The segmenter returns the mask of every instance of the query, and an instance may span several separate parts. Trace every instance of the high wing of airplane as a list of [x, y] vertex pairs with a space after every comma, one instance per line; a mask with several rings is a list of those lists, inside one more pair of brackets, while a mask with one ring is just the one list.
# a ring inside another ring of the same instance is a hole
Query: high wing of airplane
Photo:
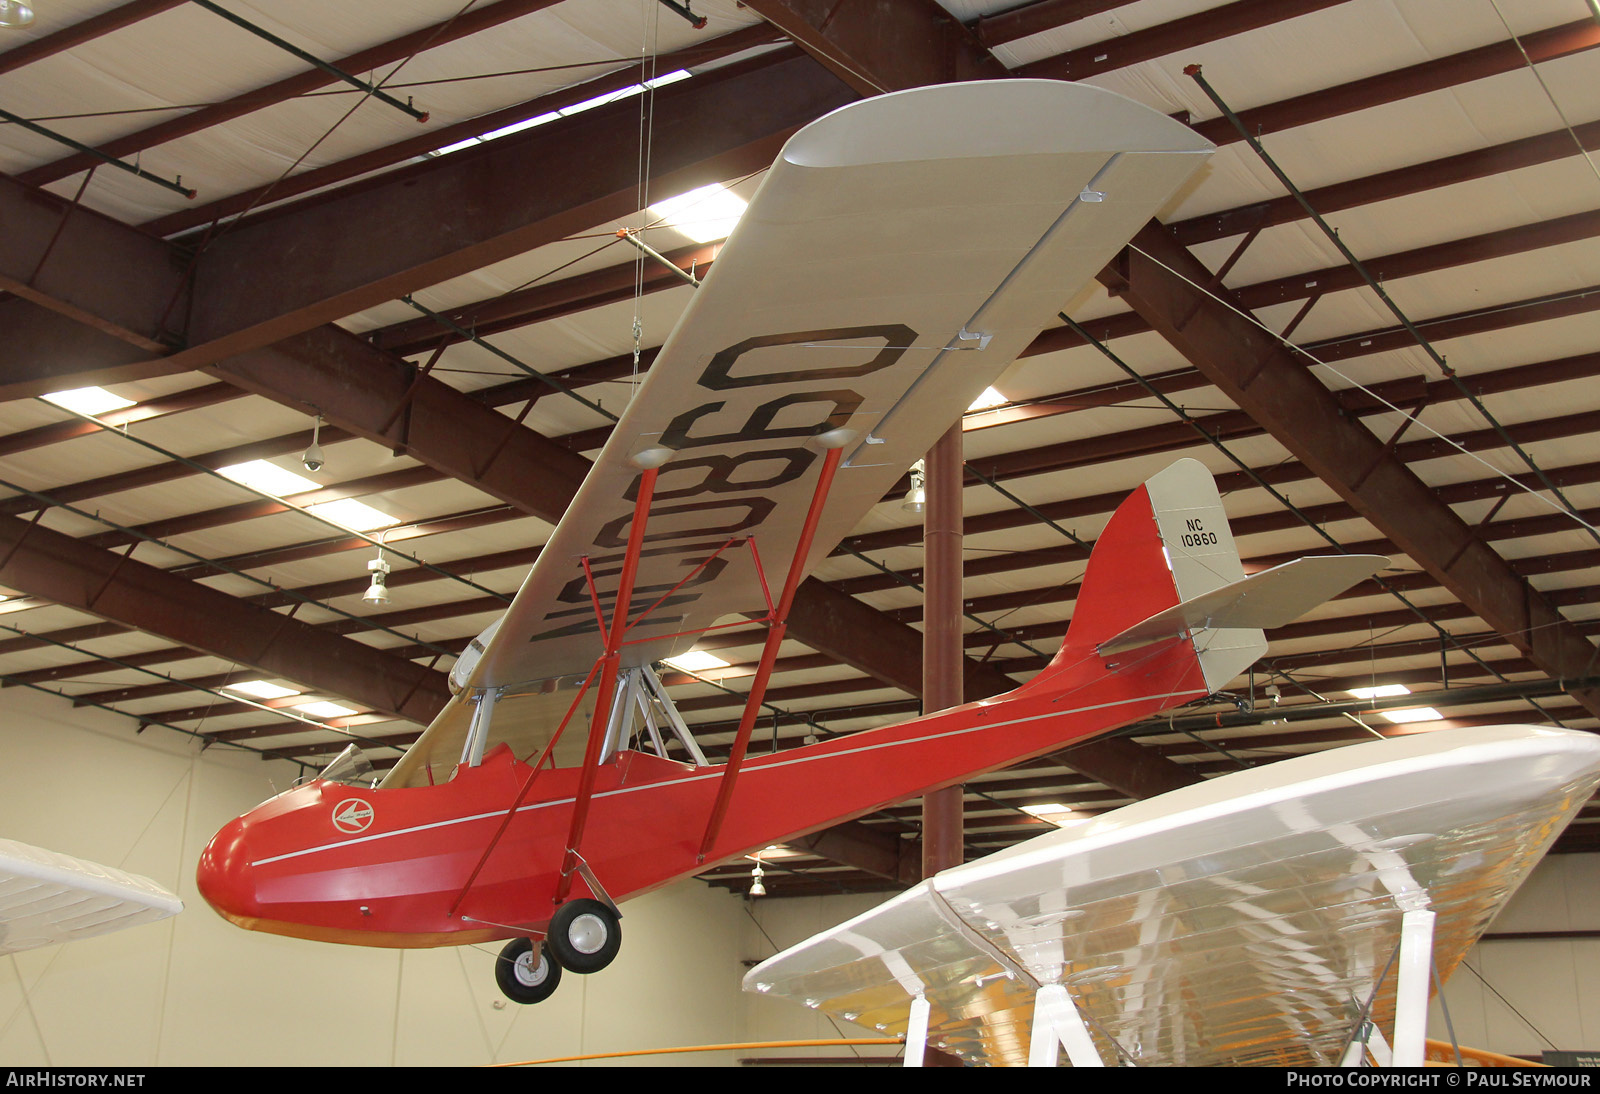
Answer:
[[[1244, 575], [1212, 477], [1195, 461], [1181, 461], [1142, 485], [1110, 520], [1091, 559], [1066, 645], [1045, 672], [1009, 695], [755, 759], [744, 751], [797, 584], [1203, 161], [1209, 146], [1185, 127], [1107, 91], [1056, 82], [1017, 80], [927, 88], [861, 101], [815, 122], [791, 138], [647, 376], [509, 610], [453, 672], [461, 691], [379, 784], [344, 755], [317, 779], [268, 801], [219, 831], [199, 862], [199, 888], [218, 912], [245, 928], [361, 945], [418, 947], [512, 939], [499, 965], [501, 987], [519, 1003], [548, 997], [562, 971], [597, 972], [620, 947], [619, 902], [763, 846], [1007, 765], [1210, 693], [1247, 667], [1265, 647], [1260, 627], [1353, 586], [1387, 561], [1370, 556], [1313, 559], [1285, 574]], [[650, 667], [728, 616], [767, 622], [766, 645], [726, 762], [709, 761]]]
[[[1093, 276], [1207, 159], [1213, 147], [1187, 127], [1114, 93], [1056, 81], [1014, 80], [921, 88], [851, 104], [805, 127], [786, 144], [672, 333], [506, 614], [458, 661], [451, 678], [466, 697], [385, 785], [425, 785], [424, 763], [454, 764], [475, 698], [485, 691], [586, 674], [606, 649], [593, 601], [616, 597], [643, 464], [662, 460], [627, 612], [635, 617], [621, 663], [638, 667], [682, 651], [719, 618], [768, 614], [776, 595], [762, 575], [777, 583], [789, 569], [829, 443], [843, 448], [800, 573], [813, 569]], [[554, 719], [500, 718], [490, 746], [512, 727], [554, 726]]]
[[0, 955], [92, 937], [170, 917], [184, 909], [180, 899], [148, 878], [16, 841], [0, 840]]
[[1586, 733], [1523, 725], [1435, 731], [1349, 746], [1234, 773], [1111, 812], [938, 874], [871, 911], [768, 959], [746, 975], [745, 989], [804, 1003], [836, 1017], [908, 1037], [907, 1064], [920, 1064], [923, 1040], [977, 1063], [1055, 1065], [1062, 1046], [1073, 1064], [1310, 1066], [1358, 1062], [1367, 1052], [1398, 1065], [1422, 1066], [1431, 965], [1444, 980], [1600, 782], [1600, 740]]

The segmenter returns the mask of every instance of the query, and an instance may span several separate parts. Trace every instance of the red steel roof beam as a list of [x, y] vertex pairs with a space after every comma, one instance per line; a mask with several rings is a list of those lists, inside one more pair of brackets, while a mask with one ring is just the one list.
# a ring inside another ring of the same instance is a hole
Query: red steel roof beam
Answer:
[[24, 43], [0, 53], [0, 75], [43, 59], [65, 52], [110, 33], [180, 5], [187, 0], [132, 0], [121, 5], [29, 42]]
[[347, 697], [365, 707], [426, 724], [450, 697], [443, 675], [292, 618], [249, 605], [227, 594], [171, 575], [145, 563], [90, 547], [58, 532], [14, 518], [0, 516], [0, 583], [234, 662], [254, 665], [266, 672]]
[[1349, 2], [1345, 0], [1238, 0], [1232, 3], [1121, 36], [1113, 36], [1094, 44], [1018, 67], [1012, 74], [1023, 77], [1080, 80], [1233, 36]]
[[[337, 77], [317, 67], [264, 86], [99, 145], [99, 151], [121, 158], [277, 104], [338, 81]], [[497, 3], [459, 14], [450, 19], [360, 51], [333, 62], [335, 68], [362, 73], [405, 59], [419, 52], [452, 42], [553, 5], [560, 0], [501, 0]], [[81, 152], [21, 173], [18, 177], [27, 185], [42, 186], [88, 169], [99, 162]]]
[[[1127, 271], [1125, 280], [1109, 271], [1100, 275], [1112, 291], [1122, 293], [1131, 305], [1232, 400], [1265, 425], [1274, 437], [1485, 621], [1505, 634], [1552, 678], [1579, 678], [1593, 659], [1594, 645], [1573, 631], [1561, 614], [1527, 584], [1366, 428], [1340, 414], [1335, 397], [1296, 360], [1225, 303], [1198, 290], [1210, 273], [1156, 224], [1140, 231], [1116, 266]], [[1600, 691], [1574, 693], [1579, 702], [1600, 715]]]
[[[518, 104], [420, 134], [386, 146], [213, 201], [190, 206], [145, 223], [141, 228], [152, 235], [170, 236], [245, 212], [268, 199], [278, 202], [403, 163], [455, 143], [483, 135], [637, 82], [632, 68], [622, 68], [613, 73]], [[778, 39], [775, 29], [760, 25], [740, 30], [657, 58], [664, 71], [695, 67]]]

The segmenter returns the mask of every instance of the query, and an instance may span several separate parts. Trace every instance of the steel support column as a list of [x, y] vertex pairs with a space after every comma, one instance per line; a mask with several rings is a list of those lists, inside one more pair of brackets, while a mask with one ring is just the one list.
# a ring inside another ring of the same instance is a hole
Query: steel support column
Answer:
[[[963, 703], [962, 561], [963, 455], [962, 435], [959, 423], [946, 431], [926, 456], [926, 502], [924, 528], [925, 578], [925, 610], [923, 628], [923, 711], [927, 714]], [[936, 790], [923, 796], [923, 875], [927, 877], [964, 862], [963, 821], [963, 788], [958, 785]]]

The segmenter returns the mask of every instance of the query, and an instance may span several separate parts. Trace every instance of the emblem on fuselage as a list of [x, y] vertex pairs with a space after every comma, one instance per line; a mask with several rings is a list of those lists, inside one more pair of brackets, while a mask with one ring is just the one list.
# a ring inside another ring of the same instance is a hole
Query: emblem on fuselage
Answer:
[[371, 805], [360, 799], [348, 799], [341, 802], [335, 807], [332, 818], [334, 826], [346, 833], [358, 833], [368, 828], [371, 824], [375, 814]]

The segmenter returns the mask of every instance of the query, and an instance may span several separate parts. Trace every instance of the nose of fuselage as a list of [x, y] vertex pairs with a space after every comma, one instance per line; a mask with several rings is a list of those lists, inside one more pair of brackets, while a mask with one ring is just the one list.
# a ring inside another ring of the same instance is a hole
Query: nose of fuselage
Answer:
[[250, 873], [247, 840], [250, 816], [246, 814], [230, 822], [215, 834], [202, 853], [197, 869], [197, 885], [202, 896], [219, 914], [236, 923], [256, 918], [259, 913]]

